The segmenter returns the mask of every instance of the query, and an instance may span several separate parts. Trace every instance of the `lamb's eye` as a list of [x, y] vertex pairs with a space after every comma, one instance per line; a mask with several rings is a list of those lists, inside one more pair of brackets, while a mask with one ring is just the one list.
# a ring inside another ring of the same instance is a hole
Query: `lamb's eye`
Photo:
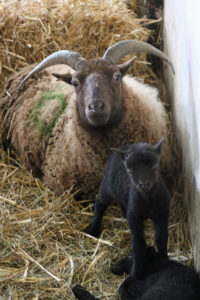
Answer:
[[79, 81], [74, 79], [74, 81], [73, 79], [71, 83], [76, 89], [79, 85]]
[[119, 73], [114, 73], [113, 78], [114, 80], [119, 81], [121, 78], [121, 74]]
[[158, 168], [158, 164], [157, 163], [153, 165], [152, 168], [154, 170], [156, 170]]

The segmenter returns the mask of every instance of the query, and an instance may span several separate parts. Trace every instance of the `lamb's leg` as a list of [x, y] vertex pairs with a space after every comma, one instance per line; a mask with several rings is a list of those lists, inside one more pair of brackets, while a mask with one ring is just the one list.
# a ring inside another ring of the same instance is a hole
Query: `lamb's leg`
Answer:
[[76, 284], [74, 286], [73, 284], [72, 290], [76, 298], [80, 300], [95, 300], [97, 299], [80, 285]]
[[95, 202], [94, 213], [94, 215], [88, 227], [87, 228], [87, 233], [95, 237], [98, 237], [100, 234], [101, 228], [101, 224], [102, 218], [106, 209], [110, 203], [111, 199], [106, 193], [101, 195], [98, 194]]
[[159, 254], [167, 256], [167, 250], [168, 232], [168, 217], [166, 216], [167, 217], [161, 216], [163, 217], [156, 221], [154, 221], [155, 235], [155, 242], [157, 246], [157, 249]]
[[130, 252], [130, 254], [126, 257], [122, 259], [111, 265], [111, 272], [117, 275], [123, 275], [124, 273], [126, 274], [130, 274], [132, 264], [133, 260], [132, 252]]
[[140, 278], [142, 274], [143, 268], [144, 257], [146, 252], [146, 245], [144, 237], [144, 224], [143, 220], [135, 218], [134, 217], [131, 213], [128, 217], [128, 221], [131, 232], [131, 243], [133, 259], [130, 275], [131, 277], [136, 278]]
[[[120, 285], [119, 289], [120, 295], [120, 299], [123, 300], [131, 300], [134, 298], [129, 294], [128, 290], [127, 285], [131, 283], [127, 282], [127, 280], [128, 279], [128, 281], [130, 281], [130, 277], [128, 278], [124, 280], [122, 284]], [[134, 280], [132, 277], [131, 279]]]
[[130, 300], [137, 299], [142, 295], [146, 288], [145, 283], [145, 281], [135, 279], [131, 277], [127, 277], [120, 286], [119, 288], [120, 296], [121, 300]]

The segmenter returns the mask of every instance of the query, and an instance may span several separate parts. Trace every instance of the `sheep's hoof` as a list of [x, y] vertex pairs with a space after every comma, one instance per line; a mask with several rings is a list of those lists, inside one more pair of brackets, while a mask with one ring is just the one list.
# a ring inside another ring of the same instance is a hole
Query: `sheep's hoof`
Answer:
[[117, 275], [123, 275], [124, 273], [126, 274], [130, 274], [133, 259], [132, 256], [127, 256], [127, 257], [121, 260], [120, 260], [114, 264], [111, 265], [111, 272]]

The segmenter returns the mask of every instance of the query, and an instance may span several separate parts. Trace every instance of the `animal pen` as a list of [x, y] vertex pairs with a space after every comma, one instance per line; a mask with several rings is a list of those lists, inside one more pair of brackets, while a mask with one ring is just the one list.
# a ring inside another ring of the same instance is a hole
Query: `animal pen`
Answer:
[[[75, 200], [78, 192], [70, 189], [58, 196], [52, 191], [48, 189], [44, 182], [25, 168], [18, 153], [4, 142], [9, 132], [4, 132], [5, 118], [0, 114], [0, 132], [1, 136], [0, 159], [0, 210], [1, 214], [0, 229], [1, 234], [0, 243], [0, 299], [74, 299], [71, 289], [73, 283], [78, 283], [91, 290], [102, 299], [118, 299], [118, 287], [124, 278], [115, 275], [110, 272], [111, 263], [127, 254], [130, 246], [130, 236], [128, 227], [118, 208], [114, 206], [108, 209], [104, 218], [104, 229], [99, 240], [86, 234], [85, 230], [93, 214], [93, 205], [94, 199], [86, 196], [79, 201]], [[105, 0], [96, 1], [90, 0], [82, 1], [70, 0], [66, 1], [62, 0], [20, 1], [0, 1], [0, 93], [11, 74], [30, 64], [39, 62], [53, 52], [62, 49], [70, 49], [78, 52], [85, 58], [101, 56], [109, 46], [122, 39], [136, 39], [142, 41], [153, 40], [157, 46], [161, 46], [162, 36], [162, 19], [154, 20], [136, 16], [139, 1]], [[187, 264], [193, 264], [193, 253], [188, 230], [187, 211], [183, 202], [184, 196], [181, 151], [177, 145], [175, 133], [173, 127], [172, 108], [168, 98], [163, 81], [162, 69], [156, 60], [153, 67], [144, 54], [139, 54], [131, 74], [149, 84], [157, 87], [161, 98], [165, 105], [170, 121], [168, 125], [170, 146], [173, 154], [173, 171], [167, 175], [167, 183], [171, 194], [168, 251], [169, 257]], [[145, 225], [145, 236], [149, 245], [154, 244], [153, 230], [152, 223], [148, 221]], [[158, 23], [156, 36], [150, 25]]]

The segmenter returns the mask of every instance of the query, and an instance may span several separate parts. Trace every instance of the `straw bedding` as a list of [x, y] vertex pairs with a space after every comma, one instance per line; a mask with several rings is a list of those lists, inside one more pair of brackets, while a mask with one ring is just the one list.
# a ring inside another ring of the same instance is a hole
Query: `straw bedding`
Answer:
[[[109, 208], [103, 221], [104, 230], [99, 240], [87, 235], [84, 231], [92, 215], [92, 199], [86, 199], [81, 202], [74, 201], [74, 195], [69, 191], [58, 197], [46, 188], [43, 183], [24, 168], [20, 160], [12, 150], [5, 150], [1, 144], [0, 149], [0, 252], [0, 299], [73, 299], [70, 288], [73, 283], [79, 283], [91, 290], [102, 299], [118, 299], [117, 289], [123, 278], [111, 274], [109, 270], [111, 262], [125, 255], [129, 249], [129, 232], [126, 222], [121, 216], [119, 209], [115, 207]], [[75, 1], [44, 1], [23, 2], [23, 6], [20, 1], [0, 1], [0, 87], [1, 89], [9, 74], [28, 64], [38, 61], [54, 51], [61, 49], [69, 49], [80, 52], [86, 58], [102, 55], [109, 45], [121, 39], [132, 38], [146, 40], [150, 34], [148, 30], [142, 26], [143, 20], [137, 18], [126, 6], [123, 1]], [[192, 262], [192, 252], [187, 229], [187, 217], [182, 204], [182, 187], [183, 179], [179, 171], [172, 173], [171, 196], [171, 206], [169, 228], [169, 241], [168, 250], [170, 256], [188, 263]], [[164, 96], [163, 84], [146, 64], [138, 63], [133, 71], [158, 86]], [[180, 171], [180, 163], [175, 145], [173, 131], [169, 132], [176, 162], [175, 167]], [[153, 232], [151, 222], [146, 222], [146, 237], [149, 245], [153, 243]]]

